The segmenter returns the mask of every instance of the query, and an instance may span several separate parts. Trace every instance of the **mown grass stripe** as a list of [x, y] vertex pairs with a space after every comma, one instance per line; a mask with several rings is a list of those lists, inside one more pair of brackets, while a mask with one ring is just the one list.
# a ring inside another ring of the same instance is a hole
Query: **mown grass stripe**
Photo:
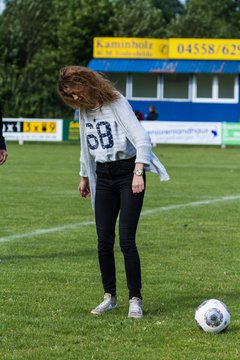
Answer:
[[[164, 207], [160, 207], [147, 210], [142, 212], [142, 216], [146, 216], [153, 215], [157, 213], [162, 212], [174, 210], [188, 208], [215, 204], [220, 202], [224, 202], [240, 200], [240, 195], [235, 195], [231, 196], [226, 196], [213, 199], [199, 201], [182, 204], [171, 205]], [[21, 234], [17, 234], [3, 237], [0, 238], [0, 243], [12, 241], [19, 239], [48, 234], [51, 233], [59, 232], [71, 229], [79, 228], [80, 227], [90, 225], [95, 225], [94, 221], [85, 221], [79, 223], [71, 224], [67, 224], [62, 226], [46, 229], [40, 229], [30, 232]]]

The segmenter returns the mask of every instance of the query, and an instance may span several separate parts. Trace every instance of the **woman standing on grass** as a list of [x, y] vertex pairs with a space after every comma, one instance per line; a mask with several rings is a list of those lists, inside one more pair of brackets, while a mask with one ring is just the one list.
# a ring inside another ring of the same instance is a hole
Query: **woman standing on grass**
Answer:
[[158, 173], [162, 180], [169, 180], [168, 175], [164, 167], [151, 151], [151, 142], [148, 135], [139, 122], [126, 99], [115, 89], [111, 83], [96, 72], [84, 67], [71, 66], [61, 69], [58, 85], [58, 91], [63, 101], [72, 108], [80, 108], [80, 133], [81, 137], [80, 180], [79, 189], [81, 196], [85, 198], [91, 194], [92, 205], [95, 210], [95, 217], [98, 240], [98, 255], [104, 292], [104, 300], [96, 308], [92, 310], [92, 314], [99, 314], [117, 307], [115, 264], [114, 256], [115, 228], [118, 215], [120, 212], [119, 225], [120, 246], [124, 256], [127, 284], [129, 291], [129, 317], [139, 318], [143, 316], [142, 308], [141, 277], [140, 261], [135, 239], [136, 230], [142, 207], [145, 188], [145, 170]]

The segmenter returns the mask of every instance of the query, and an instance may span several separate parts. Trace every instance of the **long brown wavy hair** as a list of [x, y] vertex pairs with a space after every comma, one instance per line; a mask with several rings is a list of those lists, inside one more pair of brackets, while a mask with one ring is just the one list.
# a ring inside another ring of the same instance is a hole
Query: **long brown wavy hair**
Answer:
[[59, 94], [63, 101], [69, 106], [75, 109], [80, 108], [81, 110], [92, 109], [100, 106], [100, 107], [109, 102], [111, 102], [119, 98], [119, 94], [110, 81], [105, 78], [100, 74], [90, 69], [85, 67], [75, 66], [67, 66], [60, 70], [59, 78], [57, 88]]

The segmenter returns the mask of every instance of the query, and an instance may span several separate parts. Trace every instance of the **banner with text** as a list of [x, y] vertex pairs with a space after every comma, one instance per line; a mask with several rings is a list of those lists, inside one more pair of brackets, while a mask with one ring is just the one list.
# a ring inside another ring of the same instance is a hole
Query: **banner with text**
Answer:
[[27, 119], [19, 118], [21, 119], [3, 118], [3, 134], [6, 140], [29, 141], [62, 141], [62, 119]]
[[79, 122], [78, 120], [63, 120], [63, 140], [66, 141], [80, 141]]
[[[151, 139], [152, 143], [161, 144], [175, 144], [208, 145], [240, 145], [240, 123], [202, 122], [186, 122], [164, 121], [141, 121], [142, 126], [146, 129]], [[7, 141], [64, 141], [70, 141], [79, 142], [79, 122], [75, 120], [49, 119], [31, 119], [3, 118], [3, 135]]]
[[93, 58], [100, 58], [133, 59], [181, 59], [204, 60], [240, 60], [240, 39], [208, 39], [186, 38], [155, 39], [149, 38], [100, 37], [95, 37], [93, 43]]
[[161, 144], [184, 144], [207, 145], [221, 145], [222, 135], [222, 123], [208, 122], [185, 122], [151, 121], [142, 121], [141, 123], [148, 133], [151, 139], [152, 143]]
[[223, 123], [222, 136], [222, 144], [225, 145], [240, 145], [240, 123]]
[[189, 39], [169, 39], [169, 59], [190, 59], [194, 60], [198, 59], [207, 60], [240, 60], [240, 40], [238, 39]]
[[116, 58], [120, 59], [124, 58], [131, 59], [168, 59], [168, 40], [166, 39], [135, 38], [122, 38], [114, 37], [112, 38], [98, 37], [94, 38], [93, 51], [93, 58]]

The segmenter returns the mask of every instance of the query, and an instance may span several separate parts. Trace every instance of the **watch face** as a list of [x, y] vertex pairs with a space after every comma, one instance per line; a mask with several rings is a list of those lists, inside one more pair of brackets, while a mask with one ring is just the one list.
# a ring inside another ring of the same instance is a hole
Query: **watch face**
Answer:
[[139, 169], [137, 169], [136, 171], [135, 169], [135, 174], [139, 176], [143, 175], [143, 170]]

